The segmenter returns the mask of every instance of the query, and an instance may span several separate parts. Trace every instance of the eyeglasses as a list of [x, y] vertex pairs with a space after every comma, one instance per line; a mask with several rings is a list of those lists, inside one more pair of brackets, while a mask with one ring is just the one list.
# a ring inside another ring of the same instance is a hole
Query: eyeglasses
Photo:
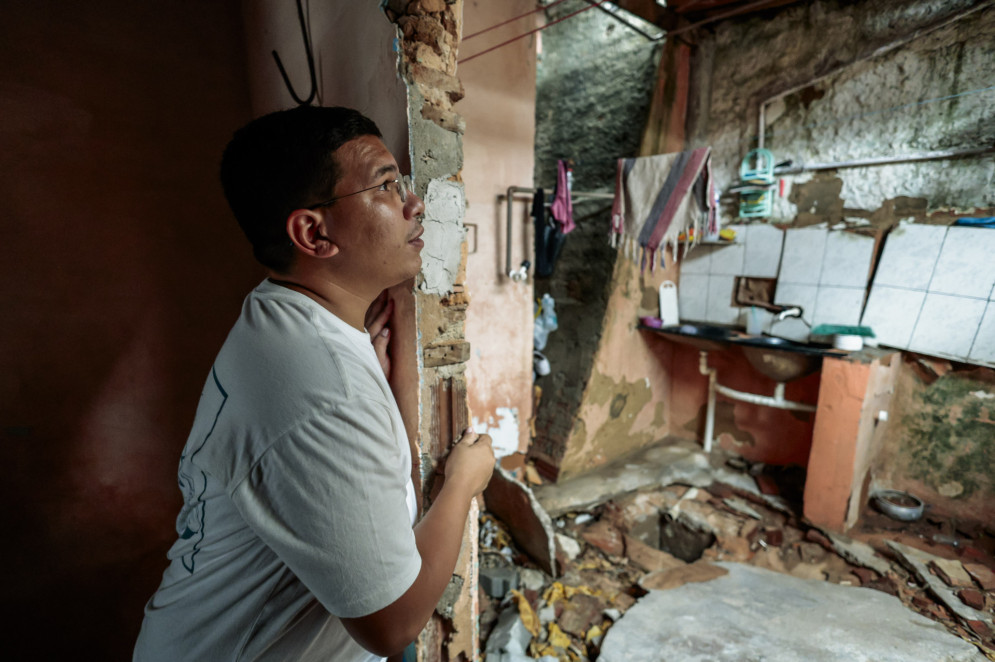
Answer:
[[359, 194], [370, 190], [377, 189], [384, 191], [391, 190], [392, 185], [399, 196], [402, 203], [406, 202], [408, 194], [414, 191], [413, 179], [408, 174], [395, 179], [386, 181], [380, 184], [347, 194], [335, 197], [320, 203], [306, 207], [311, 210], [330, 205], [343, 198]]

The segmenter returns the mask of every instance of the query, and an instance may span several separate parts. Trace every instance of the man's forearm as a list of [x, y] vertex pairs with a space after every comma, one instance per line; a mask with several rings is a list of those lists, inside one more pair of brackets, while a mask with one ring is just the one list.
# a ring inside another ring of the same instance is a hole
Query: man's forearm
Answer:
[[421, 568], [415, 582], [398, 600], [379, 611], [366, 617], [342, 620], [350, 633], [359, 643], [372, 652], [386, 656], [399, 652], [414, 639], [426, 624], [450, 580], [459, 555], [467, 518], [474, 493], [472, 488], [453, 480], [446, 483], [425, 515], [415, 528], [416, 543], [421, 559]]

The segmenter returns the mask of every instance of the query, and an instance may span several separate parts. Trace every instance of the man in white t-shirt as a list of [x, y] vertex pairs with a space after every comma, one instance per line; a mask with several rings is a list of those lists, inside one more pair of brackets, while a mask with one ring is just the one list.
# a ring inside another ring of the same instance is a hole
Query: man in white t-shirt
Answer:
[[419, 273], [423, 204], [410, 188], [372, 121], [351, 109], [304, 106], [260, 117], [236, 133], [222, 160], [221, 176], [230, 207], [270, 277], [251, 292], [208, 377], [178, 470], [184, 501], [163, 581], [148, 603], [134, 656], [135, 661], [367, 661], [399, 653], [425, 626], [454, 570], [471, 501], [487, 484], [495, 462], [489, 438], [467, 431], [449, 454], [442, 490], [417, 525], [409, 443], [389, 382], [388, 341], [392, 303], [381, 293]]

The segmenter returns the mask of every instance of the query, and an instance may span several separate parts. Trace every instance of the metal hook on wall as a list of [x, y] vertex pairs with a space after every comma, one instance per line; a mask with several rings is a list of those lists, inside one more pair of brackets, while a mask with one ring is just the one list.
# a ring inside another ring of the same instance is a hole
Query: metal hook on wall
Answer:
[[291, 83], [284, 67], [276, 50], [271, 51], [280, 73], [291, 96], [298, 105], [308, 105], [313, 101], [317, 93], [317, 84], [314, 64], [314, 60], [306, 24], [301, 0], [296, 0], [299, 21], [305, 48], [310, 78], [311, 90], [307, 98], [302, 100], [296, 93]]

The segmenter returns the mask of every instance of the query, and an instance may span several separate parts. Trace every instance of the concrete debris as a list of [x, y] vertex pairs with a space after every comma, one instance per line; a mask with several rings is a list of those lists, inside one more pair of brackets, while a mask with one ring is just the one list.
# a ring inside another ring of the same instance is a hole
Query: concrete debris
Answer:
[[546, 575], [540, 571], [529, 568], [518, 568], [519, 578], [521, 586], [524, 590], [541, 591], [548, 582]]
[[654, 590], [665, 590], [674, 589], [685, 584], [709, 581], [726, 574], [728, 570], [706, 561], [700, 560], [692, 564], [687, 564], [682, 566], [650, 573], [643, 577], [639, 583], [641, 587], [649, 591]]
[[581, 547], [579, 542], [569, 536], [557, 533], [555, 535], [555, 542], [557, 550], [557, 558], [562, 558], [562, 562], [568, 562], [577, 558], [581, 552]]
[[512, 589], [517, 589], [519, 582], [518, 572], [515, 568], [497, 567], [480, 567], [479, 580], [481, 588], [491, 597], [500, 600]]
[[608, 464], [589, 473], [558, 483], [541, 486], [535, 490], [537, 499], [551, 516], [558, 517], [569, 512], [582, 511], [638, 490], [677, 484], [704, 487], [716, 482], [727, 484], [746, 493], [760, 494], [753, 478], [723, 466], [713, 467], [707, 456], [696, 447], [680, 445], [657, 446], [642, 448], [634, 454]]
[[992, 615], [972, 608], [964, 604], [952, 589], [929, 570], [930, 562], [943, 560], [933, 555], [897, 542], [888, 540], [887, 544], [899, 557], [902, 562], [908, 566], [929, 589], [949, 609], [965, 622], [972, 621], [980, 621], [990, 626], [992, 625]]
[[488, 638], [485, 650], [487, 662], [505, 662], [516, 658], [504, 656], [509, 655], [526, 656], [527, 647], [532, 638], [531, 634], [525, 626], [518, 612], [514, 609], [505, 609], [501, 614], [496, 625]]
[[833, 548], [841, 556], [851, 562], [871, 569], [882, 575], [887, 574], [891, 568], [890, 563], [879, 556], [871, 546], [861, 542], [853, 540], [841, 534], [823, 531], [827, 538], [831, 541]]
[[737, 512], [758, 520], [762, 520], [762, 515], [752, 508], [744, 501], [738, 498], [727, 498], [722, 501], [729, 508]]
[[[531, 657], [554, 656], [561, 661], [612, 660], [609, 644], [617, 639], [616, 629], [654, 595], [665, 594], [670, 608], [684, 612], [687, 629], [665, 622], [667, 661], [753, 659], [761, 649], [766, 660], [795, 659], [830, 660], [896, 659], [978, 660], [964, 640], [995, 655], [991, 611], [995, 603], [995, 593], [985, 587], [995, 576], [980, 557], [961, 550], [964, 566], [958, 575], [959, 564], [929, 562], [942, 559], [929, 555], [917, 560], [918, 568], [903, 559], [929, 588], [925, 589], [903, 567], [862, 541], [806, 525], [792, 509], [780, 510], [760, 497], [716, 481], [706, 486], [654, 485], [586, 505], [584, 511], [559, 513], [554, 537], [561, 574], [557, 579], [534, 568], [521, 568], [520, 590], [511, 592], [514, 604], [504, 607], [517, 612], [531, 636], [525, 647]], [[721, 597], [690, 601], [684, 592], [695, 586], [722, 585], [734, 568], [744, 568], [765, 579], [775, 572], [781, 604], [768, 607], [763, 598], [743, 597], [735, 609]], [[814, 607], [829, 589], [828, 629], [839, 628], [832, 647], [821, 643]], [[850, 625], [849, 601], [875, 603], [884, 599], [888, 609], [867, 608], [862, 627], [843, 637]], [[892, 653], [873, 655], [895, 642], [884, 643], [879, 631], [923, 647], [924, 654]], [[522, 545], [501, 529], [505, 524], [494, 519], [480, 527], [494, 544]], [[945, 576], [967, 577], [972, 586], [948, 586], [928, 568], [941, 568]], [[495, 608], [488, 606], [481, 616], [481, 640], [488, 641], [486, 630], [498, 617]], [[664, 644], [655, 641], [630, 659], [658, 659]], [[520, 566], [537, 563], [535, 559], [514, 551], [510, 555]], [[734, 624], [722, 610], [738, 611], [748, 622]], [[911, 623], [923, 635], [894, 634]], [[951, 638], [955, 643], [949, 654], [932, 656], [932, 651], [947, 650]], [[496, 552], [481, 549], [482, 564]], [[642, 623], [649, 633], [660, 631], [660, 620], [652, 627]], [[622, 642], [623, 653], [639, 646]], [[731, 640], [728, 650], [720, 640], [728, 634]], [[720, 615], [716, 623], [712, 613], [717, 603]], [[487, 657], [491, 662], [518, 658]], [[697, 658], [688, 652], [701, 645]], [[831, 591], [852, 591], [843, 597]], [[795, 619], [792, 605], [800, 607]]]
[[483, 494], [487, 510], [508, 525], [512, 537], [517, 544], [538, 563], [541, 568], [549, 574], [555, 576], [556, 557], [555, 542], [555, 531], [550, 517], [536, 499], [529, 487], [516, 479], [497, 464], [491, 480]]
[[795, 662], [802, 659], [817, 662], [905, 662], [909, 660], [942, 660], [952, 662], [981, 662], [985, 659], [973, 645], [950, 633], [936, 623], [910, 611], [893, 597], [879, 592], [808, 581], [741, 564], [720, 563], [727, 574], [707, 582], [686, 584], [668, 591], [651, 591], [613, 625], [603, 641], [599, 662], [657, 662], [665, 650], [667, 662], [734, 662], [761, 658], [768, 662]]

